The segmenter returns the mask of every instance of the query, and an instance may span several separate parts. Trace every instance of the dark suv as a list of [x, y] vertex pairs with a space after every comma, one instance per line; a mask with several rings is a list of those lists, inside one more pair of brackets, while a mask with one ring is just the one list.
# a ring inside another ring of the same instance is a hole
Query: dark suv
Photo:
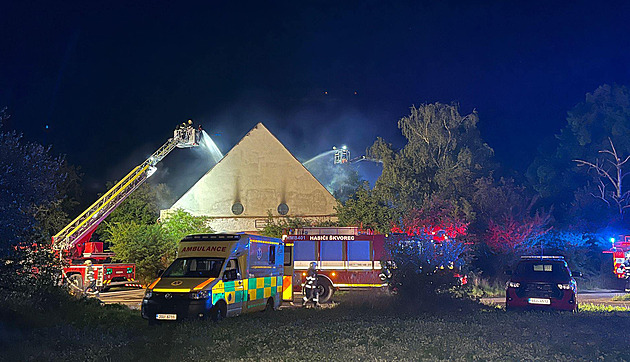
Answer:
[[506, 286], [506, 309], [523, 308], [552, 309], [577, 311], [577, 288], [576, 283], [563, 257], [555, 256], [523, 256], [519, 262]]

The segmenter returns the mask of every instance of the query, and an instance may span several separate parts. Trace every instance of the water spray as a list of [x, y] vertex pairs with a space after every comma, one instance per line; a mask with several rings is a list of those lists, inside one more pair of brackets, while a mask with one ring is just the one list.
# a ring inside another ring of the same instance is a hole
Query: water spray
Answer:
[[323, 152], [308, 160], [302, 163], [304, 166], [308, 166], [311, 163], [319, 160], [324, 157], [332, 154], [336, 152], [335, 150], [328, 150], [330, 151]]
[[203, 129], [202, 136], [200, 142], [200, 146], [206, 150], [210, 155], [215, 164], [219, 162], [223, 158], [223, 154], [218, 147], [211, 137]]

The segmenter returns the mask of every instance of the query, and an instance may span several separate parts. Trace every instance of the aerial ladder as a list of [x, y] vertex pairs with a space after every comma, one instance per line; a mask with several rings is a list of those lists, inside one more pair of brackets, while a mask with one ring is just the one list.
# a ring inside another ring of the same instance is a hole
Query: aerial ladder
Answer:
[[[201, 135], [201, 129], [194, 129], [190, 120], [175, 129], [173, 137], [169, 139], [148, 158], [130, 172], [95, 202], [52, 238], [52, 247], [69, 265], [63, 268], [64, 277], [69, 283], [75, 293], [82, 293], [87, 285], [87, 268], [93, 268], [95, 274], [97, 291], [114, 286], [123, 286], [140, 287], [139, 283], [135, 281], [135, 264], [121, 264], [107, 263], [115, 254], [104, 250], [102, 242], [90, 242], [91, 237], [100, 223], [157, 170], [156, 165], [168, 155], [174, 148], [189, 148], [198, 146]], [[86, 266], [88, 259], [92, 264]]]

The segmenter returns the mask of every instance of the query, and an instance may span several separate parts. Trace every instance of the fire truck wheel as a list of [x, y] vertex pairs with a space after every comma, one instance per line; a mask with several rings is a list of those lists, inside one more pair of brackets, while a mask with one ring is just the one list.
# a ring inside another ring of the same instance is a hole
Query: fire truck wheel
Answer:
[[215, 322], [219, 322], [225, 318], [226, 316], [227, 308], [224, 302], [219, 302], [214, 306], [212, 307], [210, 311], [210, 315], [211, 319]]
[[73, 274], [68, 276], [68, 280], [67, 283], [68, 289], [71, 295], [78, 297], [82, 297], [84, 288], [83, 283], [83, 279], [81, 275], [79, 274]]
[[317, 285], [319, 295], [318, 298], [319, 304], [323, 304], [329, 302], [331, 299], [334, 293], [334, 289], [329, 280], [323, 277], [319, 277], [318, 280], [318, 287]]

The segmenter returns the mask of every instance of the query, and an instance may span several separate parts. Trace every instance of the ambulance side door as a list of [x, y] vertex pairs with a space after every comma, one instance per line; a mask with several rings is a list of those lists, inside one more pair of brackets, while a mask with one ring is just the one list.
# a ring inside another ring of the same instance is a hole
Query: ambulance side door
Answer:
[[242, 276], [240, 272], [239, 264], [237, 259], [233, 258], [228, 261], [228, 266], [224, 272], [223, 280], [224, 284], [225, 298], [227, 305], [227, 311], [229, 316], [241, 314], [243, 307], [243, 303], [245, 296]]

